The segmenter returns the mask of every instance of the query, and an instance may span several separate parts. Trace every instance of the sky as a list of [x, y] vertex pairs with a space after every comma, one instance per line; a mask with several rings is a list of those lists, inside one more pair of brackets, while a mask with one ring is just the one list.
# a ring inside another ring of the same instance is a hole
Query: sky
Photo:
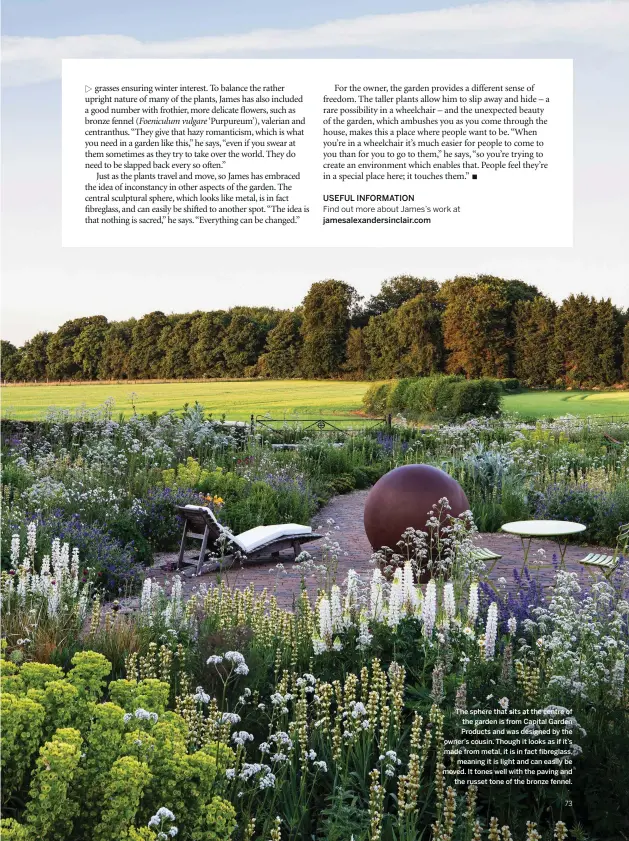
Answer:
[[[376, 292], [384, 279], [404, 272], [444, 280], [457, 274], [489, 273], [532, 283], [556, 300], [578, 292], [612, 299], [620, 306], [629, 307], [629, 227], [628, 94], [629, 1], [625, 0], [407, 0], [320, 0], [316, 3], [241, 0], [237, 5], [223, 0], [108, 0], [107, 4], [77, 0], [3, 0], [2, 17], [2, 337], [20, 345], [39, 330], [55, 330], [64, 320], [101, 313], [113, 321], [160, 309], [166, 313], [249, 304], [289, 307], [299, 304], [312, 282], [331, 277], [348, 281], [365, 297]], [[573, 248], [383, 248], [233, 249], [211, 248], [61, 248], [61, 177], [60, 79], [62, 58], [200, 58], [221, 56], [263, 58], [572, 58], [574, 62], [575, 231]]]

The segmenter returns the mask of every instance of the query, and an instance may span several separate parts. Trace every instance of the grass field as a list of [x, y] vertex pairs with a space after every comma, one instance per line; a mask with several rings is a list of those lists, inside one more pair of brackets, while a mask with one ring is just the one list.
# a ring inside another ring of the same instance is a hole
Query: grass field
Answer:
[[[276, 418], [297, 414], [302, 417], [350, 417], [361, 409], [362, 396], [370, 383], [360, 382], [292, 380], [288, 381], [253, 380], [197, 382], [35, 385], [2, 387], [2, 416], [20, 419], [38, 419], [51, 406], [73, 410], [79, 406], [98, 407], [111, 397], [114, 401], [114, 416], [121, 412], [129, 416], [133, 411], [133, 402], [139, 413], [162, 412], [171, 409], [180, 410], [185, 403], [199, 402], [217, 418], [224, 413], [228, 419], [248, 420], [251, 414], [269, 413]], [[504, 396], [503, 406], [506, 411], [519, 413], [525, 417], [555, 417], [566, 414], [584, 415], [629, 415], [629, 392], [566, 392], [536, 391]]]
[[41, 416], [49, 406], [71, 409], [84, 404], [90, 407], [100, 406], [107, 398], [114, 398], [114, 416], [121, 412], [128, 415], [133, 413], [131, 394], [137, 410], [142, 413], [163, 412], [170, 409], [181, 410], [184, 404], [197, 401], [217, 418], [224, 413], [230, 420], [249, 420], [251, 414], [269, 413], [274, 417], [282, 418], [286, 414], [298, 414], [304, 418], [326, 416], [349, 417], [361, 408], [362, 396], [369, 384], [361, 382], [317, 381], [296, 380], [284, 381], [242, 381], [98, 384], [2, 386], [2, 416], [23, 419], [35, 419]]
[[568, 414], [579, 416], [598, 415], [608, 416], [619, 415], [629, 415], [629, 391], [613, 391], [609, 392], [591, 391], [531, 391], [518, 394], [506, 395], [503, 401], [503, 410], [511, 412], [516, 412], [525, 417], [556, 417]]

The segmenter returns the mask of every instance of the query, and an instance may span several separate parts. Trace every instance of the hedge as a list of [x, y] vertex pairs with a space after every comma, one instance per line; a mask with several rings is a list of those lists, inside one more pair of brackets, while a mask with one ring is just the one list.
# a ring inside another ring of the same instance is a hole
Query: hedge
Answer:
[[[383, 414], [387, 412], [402, 414], [409, 419], [445, 419], [450, 420], [464, 417], [497, 415], [500, 411], [501, 396], [507, 389], [500, 381], [487, 378], [471, 380], [458, 376], [436, 375], [422, 378], [408, 378], [382, 383], [375, 383], [367, 391], [363, 399], [364, 410], [369, 414]], [[513, 381], [509, 381], [509, 390], [515, 387]]]

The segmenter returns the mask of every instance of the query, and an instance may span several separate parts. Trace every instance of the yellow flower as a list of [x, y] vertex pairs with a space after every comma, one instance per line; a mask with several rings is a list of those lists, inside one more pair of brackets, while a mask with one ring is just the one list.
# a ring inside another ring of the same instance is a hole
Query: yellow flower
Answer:
[[211, 504], [218, 507], [223, 506], [224, 502], [223, 498], [219, 496], [215, 496], [210, 494], [204, 496], [204, 499]]

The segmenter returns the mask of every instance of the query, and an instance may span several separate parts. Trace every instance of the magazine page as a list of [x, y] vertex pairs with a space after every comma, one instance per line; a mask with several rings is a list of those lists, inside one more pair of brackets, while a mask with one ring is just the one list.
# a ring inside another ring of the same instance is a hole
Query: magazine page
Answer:
[[629, 835], [629, 327], [627, 113], [629, 6], [625, 0], [325, 0], [315, 4], [142, 0], [5, 0], [2, 19], [2, 516], [0, 545], [2, 770], [0, 836], [9, 841], [621, 841]]

